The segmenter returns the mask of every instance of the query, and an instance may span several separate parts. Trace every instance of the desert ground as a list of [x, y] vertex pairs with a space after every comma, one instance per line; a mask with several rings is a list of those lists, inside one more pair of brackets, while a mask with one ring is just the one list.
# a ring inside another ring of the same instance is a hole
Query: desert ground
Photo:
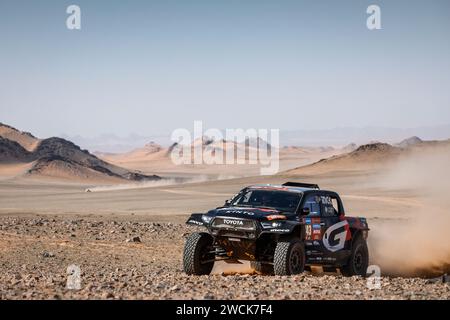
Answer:
[[[450, 270], [449, 202], [450, 178], [450, 150], [448, 142], [420, 144], [404, 149], [383, 144], [371, 144], [354, 150], [285, 148], [281, 152], [282, 172], [272, 176], [257, 176], [255, 167], [237, 166], [219, 167], [173, 166], [160, 150], [122, 155], [98, 155], [102, 165], [122, 174], [111, 179], [99, 179], [99, 172], [89, 172], [70, 178], [84, 162], [72, 160], [70, 167], [61, 164], [61, 157], [56, 172], [50, 165], [41, 171], [29, 173], [36, 161], [9, 161], [15, 153], [10, 151], [7, 163], [0, 164], [0, 299], [285, 299], [450, 299], [450, 287], [444, 275]], [[258, 183], [282, 183], [288, 181], [315, 182], [323, 188], [340, 192], [348, 216], [367, 216], [370, 228], [369, 237], [370, 264], [379, 266], [382, 274], [380, 289], [369, 289], [366, 279], [358, 277], [346, 278], [337, 273], [325, 274], [318, 268], [298, 276], [284, 277], [258, 275], [245, 263], [239, 265], [216, 263], [212, 276], [186, 276], [182, 270], [182, 253], [185, 237], [195, 229], [184, 224], [190, 213], [201, 212], [219, 206], [245, 186]], [[67, 282], [71, 272], [70, 265], [80, 269], [81, 290], [67, 289]], [[163, 180], [147, 181], [130, 181], [128, 173], [137, 173], [148, 177], [161, 176]], [[25, 151], [33, 152], [40, 144], [27, 135]], [[182, 182], [173, 178], [183, 176]], [[24, 136], [14, 134], [11, 139]]]

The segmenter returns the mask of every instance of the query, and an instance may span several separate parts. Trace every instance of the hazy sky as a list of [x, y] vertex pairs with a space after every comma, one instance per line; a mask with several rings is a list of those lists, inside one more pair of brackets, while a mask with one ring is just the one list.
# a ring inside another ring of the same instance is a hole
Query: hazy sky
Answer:
[[[88, 1], [74, 0], [34, 1], [0, 0], [0, 120], [43, 137], [61, 134], [92, 136], [104, 133], [114, 133], [118, 135], [168, 133], [179, 127], [192, 128], [194, 120], [203, 120], [206, 127], [240, 128], [321, 129], [342, 126], [375, 126], [408, 127], [450, 124], [450, 1], [384, 1], [376, 0], [332, 1], [232, 0]], [[66, 7], [71, 4], [80, 5], [82, 13], [82, 30], [73, 31], [66, 29]], [[382, 30], [370, 31], [366, 28], [367, 8], [371, 4], [380, 5], [382, 15]]]

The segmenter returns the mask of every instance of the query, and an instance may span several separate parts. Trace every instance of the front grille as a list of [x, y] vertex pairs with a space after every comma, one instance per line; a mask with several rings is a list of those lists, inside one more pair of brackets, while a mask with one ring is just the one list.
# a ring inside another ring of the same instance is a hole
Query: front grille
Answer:
[[212, 221], [212, 226], [213, 228], [229, 230], [252, 231], [256, 230], [256, 222], [253, 220], [243, 219], [237, 218], [221, 217], [217, 217]]

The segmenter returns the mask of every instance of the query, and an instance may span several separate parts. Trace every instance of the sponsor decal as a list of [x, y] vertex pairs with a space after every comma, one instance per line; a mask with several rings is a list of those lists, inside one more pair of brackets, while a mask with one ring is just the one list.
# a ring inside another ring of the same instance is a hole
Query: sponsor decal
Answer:
[[319, 224], [314, 224], [312, 225], [313, 229], [321, 229], [321, 225]]
[[314, 229], [313, 232], [313, 234], [318, 235], [316, 234], [321, 234], [321, 230], [319, 229], [320, 230]]
[[251, 215], [251, 216], [255, 215], [255, 213], [250, 211], [242, 210], [226, 210], [225, 213], [230, 214], [240, 214]]
[[203, 223], [195, 220], [189, 220], [189, 223], [200, 225], [203, 225]]
[[306, 224], [311, 224], [311, 219], [310, 218], [306, 218], [305, 221]]
[[286, 216], [284, 215], [269, 215], [265, 217], [268, 219], [266, 220], [285, 220], [286, 218]]
[[325, 208], [324, 206], [324, 209], [327, 214], [327, 215], [331, 216], [334, 215], [335, 211], [334, 207], [330, 206], [326, 206]]
[[320, 198], [321, 202], [325, 205], [332, 205], [332, 201], [331, 197], [327, 196], [321, 196]]
[[222, 221], [226, 224], [231, 225], [236, 225], [240, 226], [243, 225], [243, 221], [239, 220], [229, 219], [225, 219]]
[[[334, 252], [340, 250], [344, 248], [346, 239], [347, 239], [348, 229], [348, 222], [345, 220], [331, 226], [331, 227], [327, 229], [323, 237], [323, 243], [327, 250]], [[340, 229], [344, 227], [344, 230], [338, 233], [335, 232]], [[337, 243], [333, 245], [330, 243], [333, 243], [335, 242]]]
[[319, 246], [320, 244], [320, 242], [318, 241], [313, 241], [313, 245], [315, 246]]
[[272, 229], [269, 231], [274, 232], [288, 232], [291, 230], [287, 229]]
[[273, 209], [258, 208], [258, 210], [265, 212], [279, 212], [277, 210]]
[[311, 238], [312, 233], [312, 229], [310, 224], [305, 226], [306, 238], [309, 239]]

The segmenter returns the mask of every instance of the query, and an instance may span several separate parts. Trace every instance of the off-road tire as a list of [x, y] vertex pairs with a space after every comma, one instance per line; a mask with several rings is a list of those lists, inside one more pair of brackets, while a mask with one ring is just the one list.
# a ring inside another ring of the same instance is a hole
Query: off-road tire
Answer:
[[293, 239], [291, 240], [278, 242], [275, 249], [274, 260], [274, 271], [275, 275], [290, 275], [302, 273], [304, 271], [305, 263], [305, 254], [304, 243], [298, 239]]
[[264, 263], [257, 261], [252, 261], [250, 262], [251, 268], [252, 268], [259, 273], [267, 275], [273, 275], [274, 273], [274, 268], [272, 264]]
[[214, 259], [215, 255], [207, 252], [212, 250], [213, 239], [212, 236], [207, 233], [192, 233], [186, 240], [183, 256], [183, 267], [186, 274], [191, 275], [209, 275], [214, 265], [214, 261], [203, 262], [209, 260]]
[[365, 240], [359, 235], [354, 241], [352, 245], [352, 251], [347, 264], [341, 268], [342, 275], [347, 276], [352, 276], [357, 275], [365, 277], [367, 274], [367, 270], [369, 262], [369, 254], [367, 244]]

